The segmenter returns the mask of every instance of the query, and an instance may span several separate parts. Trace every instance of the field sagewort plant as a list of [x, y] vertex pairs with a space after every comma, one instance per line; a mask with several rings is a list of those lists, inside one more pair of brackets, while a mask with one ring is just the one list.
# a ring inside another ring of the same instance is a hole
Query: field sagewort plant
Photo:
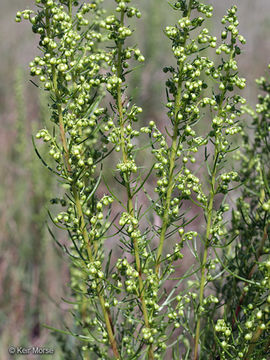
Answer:
[[[175, 66], [167, 65], [163, 70], [169, 75], [166, 83], [168, 123], [163, 131], [152, 121], [146, 126], [139, 128], [136, 124], [142, 111], [128, 96], [126, 78], [134, 61], [144, 62], [144, 58], [139, 49], [126, 41], [133, 33], [128, 24], [128, 18], [141, 16], [141, 12], [128, 1], [116, 0], [116, 10], [107, 16], [100, 1], [54, 0], [36, 0], [37, 11], [26, 10], [17, 14], [17, 22], [23, 17], [30, 20], [34, 32], [39, 34], [41, 54], [30, 64], [32, 75], [39, 76], [40, 84], [51, 96], [51, 119], [54, 125], [53, 132], [43, 129], [36, 135], [49, 145], [49, 152], [56, 166], [46, 165], [64, 184], [66, 193], [52, 201], [63, 205], [63, 210], [54, 218], [54, 223], [68, 232], [71, 243], [69, 248], [62, 246], [71, 258], [71, 285], [75, 300], [74, 308], [78, 331], [68, 333], [83, 341], [81, 352], [84, 359], [229, 359], [252, 359], [269, 332], [269, 322], [260, 320], [267, 316], [269, 291], [267, 275], [268, 261], [250, 267], [250, 259], [257, 261], [266, 251], [269, 199], [269, 187], [263, 188], [269, 177], [269, 171], [262, 167], [263, 160], [260, 154], [256, 157], [247, 137], [243, 161], [246, 165], [239, 173], [230, 166], [233, 136], [243, 132], [239, 117], [242, 113], [245, 101], [236, 90], [245, 88], [245, 80], [239, 76], [236, 58], [245, 39], [238, 32], [237, 8], [233, 6], [222, 19], [223, 29], [220, 41], [202, 24], [212, 16], [213, 7], [195, 0], [173, 2], [170, 7], [180, 15], [176, 25], [166, 27], [165, 32], [171, 43]], [[102, 165], [107, 165], [115, 152], [118, 160], [113, 177], [123, 190], [116, 193], [102, 175]], [[232, 228], [225, 214], [231, 207], [225, 202], [239, 180], [244, 183], [242, 195], [232, 216]], [[267, 157], [267, 138], [259, 132], [267, 132], [269, 125], [261, 125], [259, 114], [255, 118], [256, 138], [262, 149], [263, 156]], [[105, 240], [111, 238], [121, 247], [122, 255], [116, 260], [119, 251], [106, 252]], [[256, 164], [256, 191], [248, 192], [252, 187], [252, 178], [247, 175], [254, 167], [249, 167], [250, 157]], [[155, 161], [146, 169], [140, 165], [140, 150]], [[258, 107], [263, 119], [268, 117], [268, 100], [266, 96]], [[247, 217], [254, 218], [258, 226], [253, 229], [254, 235], [248, 244], [251, 223], [246, 222]], [[196, 215], [203, 215], [205, 225], [200, 229], [192, 223]], [[260, 316], [246, 302], [249, 297], [260, 310]], [[183, 272], [184, 252], [191, 266]], [[150, 203], [140, 206], [138, 201], [146, 195]], [[144, 134], [149, 137], [143, 151], [137, 146], [146, 138]], [[211, 48], [216, 49], [215, 61], [205, 55], [212, 54]], [[146, 190], [156, 177], [154, 191]], [[107, 186], [107, 194], [101, 195], [101, 184]], [[269, 344], [264, 340], [264, 352], [268, 350]], [[249, 208], [250, 193], [255, 196]], [[152, 217], [160, 219], [158, 223], [151, 221]], [[255, 272], [259, 280], [252, 278]]]
[[222, 297], [226, 304], [223, 318], [218, 320], [215, 329], [219, 344], [223, 349], [223, 359], [227, 358], [229, 353], [230, 358], [239, 359], [267, 359], [269, 355], [269, 306], [270, 302], [269, 291], [269, 232], [269, 179], [270, 175], [269, 166], [269, 89], [269, 81], [264, 76], [256, 81], [265, 95], [258, 96], [259, 102], [254, 111], [248, 107], [243, 107], [244, 111], [252, 116], [252, 132], [247, 133], [242, 132], [243, 142], [242, 151], [236, 156], [240, 162], [239, 175], [242, 183], [241, 194], [236, 203], [237, 208], [232, 212], [232, 227], [228, 236], [235, 240], [235, 247], [230, 252], [225, 251], [223, 255], [223, 262], [229, 273], [234, 275], [233, 279], [226, 277], [221, 290]]

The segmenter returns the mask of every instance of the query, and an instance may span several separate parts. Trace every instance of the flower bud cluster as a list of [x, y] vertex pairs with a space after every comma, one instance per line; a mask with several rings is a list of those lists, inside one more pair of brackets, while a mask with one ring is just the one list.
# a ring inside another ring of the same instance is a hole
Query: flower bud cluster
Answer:
[[119, 271], [120, 274], [126, 279], [125, 282], [126, 289], [127, 293], [132, 294], [138, 294], [138, 288], [137, 279], [139, 275], [139, 273], [130, 265], [126, 259], [118, 259], [116, 266], [116, 267]]
[[[62, 160], [63, 150], [57, 145], [55, 137], [50, 135], [47, 130], [38, 132], [37, 138], [42, 138], [51, 145], [50, 154], [57, 163], [57, 169], [63, 177], [67, 178], [66, 166], [70, 166], [71, 171], [80, 168], [93, 175], [95, 169], [94, 160], [104, 154], [100, 152], [94, 157], [90, 150], [85, 151], [84, 147], [95, 143], [94, 128], [97, 124], [97, 116], [101, 116], [103, 109], [93, 108], [92, 89], [100, 89], [102, 78], [99, 74], [100, 61], [108, 62], [110, 58], [105, 56], [103, 51], [97, 49], [97, 45], [103, 38], [101, 34], [95, 30], [100, 21], [99, 14], [103, 12], [99, 8], [99, 1], [91, 4], [84, 4], [74, 15], [63, 5], [59, 5], [57, 1], [42, 2], [41, 10], [36, 13], [27, 10], [21, 14], [35, 14], [30, 20], [33, 25], [33, 31], [40, 34], [40, 45], [43, 51], [42, 56], [36, 56], [30, 64], [31, 74], [39, 77], [40, 82], [44, 85], [44, 89], [53, 92], [52, 119], [55, 123], [59, 123], [59, 110], [62, 114], [63, 126], [70, 135], [70, 142], [74, 143], [68, 163], [64, 165]], [[80, 28], [88, 26], [89, 21], [83, 17], [90, 12], [93, 17], [93, 30], [84, 32]]]
[[[184, 198], [189, 198], [192, 192], [195, 193], [197, 200], [201, 203], [205, 205], [207, 201], [207, 198], [203, 192], [202, 189], [199, 178], [192, 174], [190, 170], [184, 165], [183, 171], [178, 174], [176, 178], [177, 183], [176, 184], [177, 187], [180, 191], [181, 197]], [[184, 164], [186, 163], [187, 157], [184, 157], [183, 160]]]
[[[104, 279], [104, 273], [101, 268], [101, 263], [100, 261], [96, 261], [87, 265], [88, 271], [88, 279], [89, 289], [90, 289], [95, 293], [96, 290], [99, 282], [103, 279]], [[105, 308], [107, 306], [106, 302], [105, 304]]]
[[219, 179], [220, 180], [219, 183], [218, 191], [224, 193], [225, 193], [228, 191], [229, 187], [229, 185], [231, 182], [239, 180], [239, 176], [237, 172], [235, 171], [231, 171], [229, 172], [228, 172], [220, 174]]
[[230, 338], [232, 334], [232, 330], [231, 329], [226, 323], [223, 319], [218, 319], [216, 324], [215, 326], [215, 330], [218, 335], [220, 339], [220, 346], [224, 349], [226, 349], [230, 344]]

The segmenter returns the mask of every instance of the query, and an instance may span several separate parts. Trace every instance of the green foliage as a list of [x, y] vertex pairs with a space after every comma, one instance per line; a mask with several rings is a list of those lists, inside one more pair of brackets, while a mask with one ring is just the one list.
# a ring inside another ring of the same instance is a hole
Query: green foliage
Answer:
[[[167, 123], [160, 129], [153, 120], [144, 128], [137, 125], [143, 111], [127, 94], [127, 77], [136, 61], [141, 62], [145, 60], [137, 46], [130, 45], [132, 32], [127, 19], [141, 16], [141, 12], [128, 1], [116, 1], [116, 10], [107, 16], [100, 1], [84, 2], [69, 0], [36, 0], [37, 10], [18, 12], [16, 20], [29, 19], [33, 32], [39, 34], [41, 52], [30, 64], [31, 74], [39, 78], [39, 86], [50, 94], [51, 127], [38, 131], [37, 138], [47, 143], [50, 160], [43, 162], [65, 189], [65, 193], [52, 200], [62, 208], [52, 222], [69, 234], [69, 246], [58, 243], [71, 259], [71, 281], [76, 329], [65, 332], [83, 341], [79, 351], [85, 359], [181, 359], [253, 358], [268, 351], [269, 320], [267, 320], [269, 294], [268, 261], [259, 261], [268, 252], [269, 196], [269, 168], [264, 165], [268, 160], [269, 95], [261, 99], [254, 117], [255, 141], [253, 148], [240, 122], [246, 100], [237, 93], [245, 87], [245, 81], [238, 73], [237, 57], [245, 40], [238, 32], [237, 7], [233, 6], [222, 19], [223, 29], [220, 40], [202, 25], [212, 15], [213, 7], [194, 0], [174, 2], [171, 6], [180, 19], [176, 25], [165, 27], [165, 34], [171, 43], [175, 65], [166, 65]], [[244, 141], [241, 171], [232, 168], [233, 137], [243, 133]], [[242, 193], [235, 210], [226, 202], [230, 194], [241, 186]], [[113, 175], [112, 184], [107, 184], [102, 173], [103, 167], [108, 167]], [[107, 242], [109, 238], [122, 249], [107, 251]], [[193, 221], [198, 216], [204, 217], [204, 226], [197, 228]], [[147, 164], [138, 155], [140, 151], [150, 160]], [[269, 93], [269, 85], [261, 79], [263, 89]], [[216, 49], [215, 61], [211, 60], [211, 48]], [[181, 268], [186, 256], [190, 265]], [[232, 215], [232, 227], [229, 221], [228, 210]], [[117, 158], [116, 166], [109, 160]], [[205, 127], [198, 126], [204, 120]], [[115, 183], [120, 186], [114, 191]]]
[[[269, 158], [269, 111], [270, 107], [269, 96], [269, 81], [262, 77], [256, 81], [264, 94], [258, 96], [258, 103], [255, 111], [247, 107], [242, 108], [253, 117], [252, 132], [248, 133], [242, 132], [243, 141], [242, 150], [237, 156], [240, 161], [239, 175], [242, 183], [241, 195], [236, 202], [236, 208], [232, 213], [232, 227], [228, 235], [228, 239], [234, 239], [235, 245], [234, 250], [223, 254], [223, 262], [231, 273], [237, 274], [234, 279], [226, 278], [221, 288], [221, 294], [226, 303], [223, 319], [219, 319], [215, 328], [219, 343], [221, 347], [221, 358], [226, 359], [228, 350], [232, 359], [266, 359], [269, 354], [269, 306], [270, 302], [269, 291], [269, 269], [270, 265], [268, 231], [269, 233], [269, 179], [270, 175]], [[247, 279], [244, 283], [242, 279]]]

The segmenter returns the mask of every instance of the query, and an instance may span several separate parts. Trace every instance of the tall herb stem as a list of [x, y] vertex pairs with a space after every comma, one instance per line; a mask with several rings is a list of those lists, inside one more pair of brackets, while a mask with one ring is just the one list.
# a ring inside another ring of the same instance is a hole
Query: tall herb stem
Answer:
[[[67, 175], [72, 177], [72, 171], [69, 160], [70, 158], [66, 136], [65, 131], [61, 101], [59, 94], [57, 75], [56, 69], [54, 65], [52, 67], [53, 89], [57, 103], [57, 107], [59, 127], [61, 141], [63, 146], [64, 154], [64, 163], [66, 167]], [[84, 242], [87, 250], [89, 260], [91, 263], [95, 260], [93, 255], [92, 248], [91, 240], [88, 234], [86, 224], [84, 218], [81, 202], [80, 196], [75, 184], [71, 184], [71, 188], [74, 199], [81, 231], [83, 235]], [[116, 359], [120, 359], [116, 341], [112, 322], [109, 310], [105, 306], [105, 302], [103, 294], [102, 286], [99, 282], [97, 290], [99, 300], [104, 318], [109, 339], [114, 355]], [[50, 29], [49, 14], [47, 9], [46, 11], [46, 23], [47, 33], [50, 37]], [[72, 1], [69, 1], [69, 10], [72, 14]], [[98, 245], [95, 243], [95, 248]], [[97, 253], [97, 247], [96, 250]]]
[[[163, 250], [165, 237], [169, 222], [169, 212], [172, 195], [174, 180], [174, 173], [176, 157], [178, 140], [178, 130], [179, 122], [178, 115], [181, 108], [181, 98], [183, 78], [183, 72], [182, 74], [184, 64], [182, 62], [179, 69], [179, 78], [177, 90], [177, 94], [175, 100], [174, 121], [174, 125], [170, 156], [169, 161], [169, 176], [166, 199], [163, 217], [162, 218], [162, 223], [159, 242], [157, 252], [156, 262], [155, 269], [157, 275], [159, 272], [160, 265], [162, 253]], [[188, 20], [190, 17], [191, 9], [193, 0], [189, 1], [187, 16]], [[183, 47], [185, 47], [188, 33], [186, 29]]]
[[[199, 312], [197, 320], [195, 335], [194, 360], [198, 360], [198, 354], [200, 334], [201, 322], [201, 317], [200, 312], [203, 305], [204, 296], [205, 280], [206, 267], [208, 258], [208, 251], [210, 244], [211, 238], [210, 240], [212, 222], [213, 214], [213, 210], [214, 198], [216, 194], [216, 190], [215, 187], [216, 185], [217, 167], [219, 159], [219, 153], [217, 141], [215, 141], [215, 151], [213, 163], [213, 167], [210, 182], [210, 189], [209, 200], [206, 207], [207, 220], [206, 223], [206, 232], [204, 246], [202, 263], [201, 270], [201, 274], [199, 294]], [[222, 112], [222, 108], [225, 95], [225, 90], [223, 90], [220, 99], [219, 107], [218, 112], [218, 116], [220, 116]], [[228, 79], [228, 72], [227, 74], [226, 74]]]
[[[139, 291], [139, 295], [141, 303], [144, 320], [146, 328], [150, 329], [149, 322], [149, 318], [147, 309], [145, 301], [144, 289], [144, 285], [142, 276], [142, 272], [138, 241], [139, 240], [135, 235], [132, 239], [134, 250], [134, 255], [135, 259], [136, 269], [138, 273]], [[117, 88], [117, 106], [119, 115], [119, 119], [121, 135], [121, 148], [123, 160], [123, 163], [126, 163], [127, 159], [127, 154], [125, 145], [124, 130], [124, 124], [125, 122], [123, 113], [122, 96], [122, 89], [120, 83]], [[133, 217], [135, 216], [133, 201], [133, 197], [128, 174], [124, 174], [124, 178], [127, 196], [127, 209], [129, 214]], [[117, 70], [117, 74], [118, 78], [122, 78], [122, 64], [121, 60], [122, 54], [122, 44], [120, 40], [118, 43], [118, 53]], [[150, 343], [148, 353], [148, 357], [150, 360], [154, 360], [154, 356], [153, 347]], [[124, 24], [124, 10], [121, 13], [120, 23], [122, 27]]]
[[[203, 304], [204, 295], [205, 279], [206, 266], [208, 257], [208, 250], [210, 242], [210, 233], [212, 221], [213, 211], [213, 205], [215, 193], [216, 170], [216, 166], [218, 158], [218, 154], [217, 149], [215, 149], [214, 166], [211, 179], [211, 185], [209, 201], [206, 211], [207, 213], [207, 225], [206, 236], [204, 246], [203, 256], [201, 270], [201, 276], [199, 294], [199, 307], [201, 308]], [[199, 312], [196, 327], [195, 337], [194, 360], [198, 360], [198, 353], [200, 333], [201, 321], [201, 317]]]

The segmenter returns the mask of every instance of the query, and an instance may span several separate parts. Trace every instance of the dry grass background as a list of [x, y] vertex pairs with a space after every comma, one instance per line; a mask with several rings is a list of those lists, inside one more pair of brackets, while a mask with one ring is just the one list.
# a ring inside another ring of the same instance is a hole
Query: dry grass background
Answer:
[[[0, 281], [0, 360], [9, 360], [8, 349], [9, 344], [25, 346], [48, 344], [56, 349], [53, 360], [64, 359], [61, 350], [49, 332], [40, 325], [44, 323], [62, 327], [62, 320], [68, 319], [67, 308], [60, 298], [67, 295], [68, 270], [55, 248], [46, 228], [47, 213], [44, 209], [48, 204], [56, 185], [51, 180], [34, 153], [31, 141], [31, 133], [47, 119], [46, 99], [39, 97], [35, 88], [29, 81], [28, 64], [36, 54], [37, 37], [31, 33], [31, 29], [28, 23], [24, 22], [18, 25], [14, 21], [16, 11], [34, 6], [32, 0], [0, 0], [0, 119], [1, 123], [0, 140]], [[170, 63], [169, 44], [165, 40], [162, 30], [166, 25], [174, 22], [166, 0], [136, 0], [144, 15], [135, 36], [146, 58], [145, 65], [137, 69], [130, 78], [130, 92], [138, 104], [144, 108], [144, 122], [154, 119], [161, 124], [166, 119], [162, 104], [165, 94], [162, 67]], [[270, 0], [245, 0], [232, 2], [231, 0], [214, 0], [209, 2], [215, 6], [214, 20], [211, 24], [211, 31], [216, 34], [220, 33], [220, 20], [225, 10], [233, 3], [237, 3], [239, 10], [240, 31], [248, 40], [239, 59], [241, 75], [247, 78], [247, 87], [245, 95], [250, 103], [254, 104], [256, 100], [256, 90], [253, 79], [263, 74], [269, 62], [270, 46]], [[110, 0], [105, 0], [105, 5], [111, 4]]]

